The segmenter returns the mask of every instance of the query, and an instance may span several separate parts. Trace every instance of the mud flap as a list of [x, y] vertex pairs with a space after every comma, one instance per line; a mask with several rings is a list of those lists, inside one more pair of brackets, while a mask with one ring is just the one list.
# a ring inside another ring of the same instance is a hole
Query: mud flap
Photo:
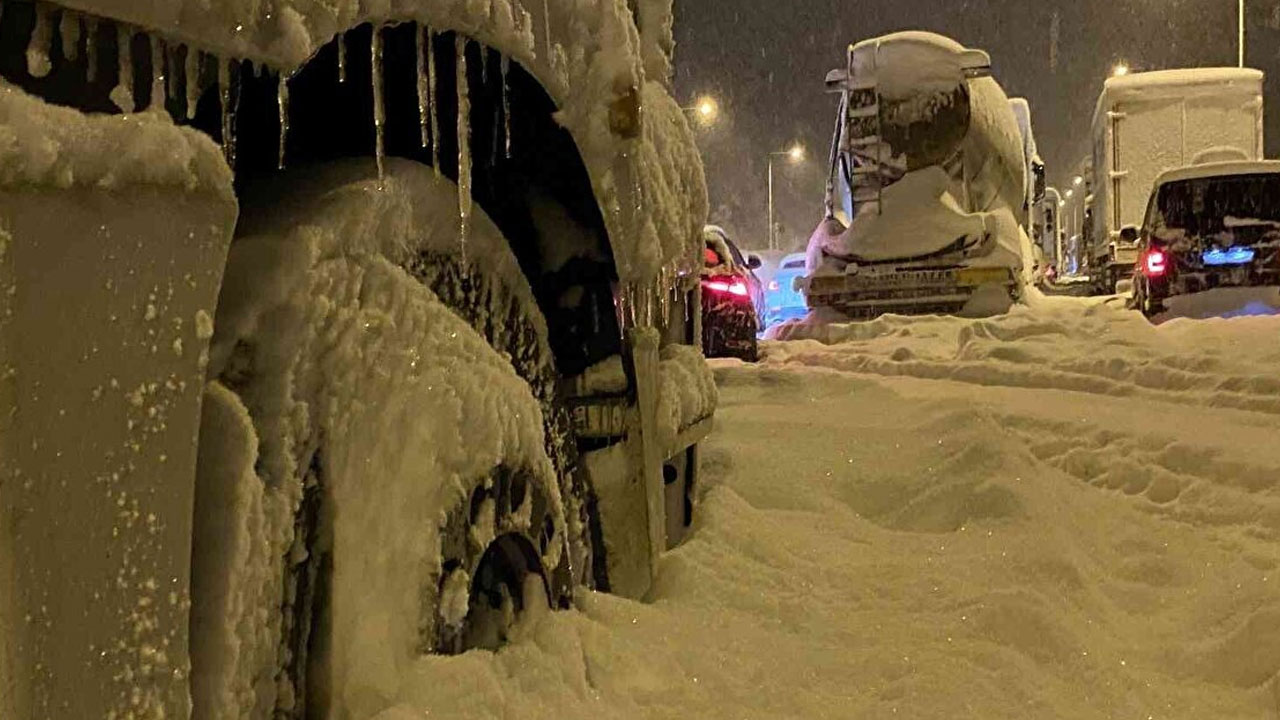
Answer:
[[207, 347], [226, 255], [237, 216], [230, 187], [185, 190], [144, 185], [106, 190], [93, 187], [0, 189], [0, 461], [0, 592], [0, 717], [187, 717], [189, 710], [188, 617], [194, 472]]

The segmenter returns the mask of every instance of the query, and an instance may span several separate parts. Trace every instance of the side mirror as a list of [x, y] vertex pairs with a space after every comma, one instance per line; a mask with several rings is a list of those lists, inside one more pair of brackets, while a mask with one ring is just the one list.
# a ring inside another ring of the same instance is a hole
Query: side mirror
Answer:
[[754, 254], [749, 254], [746, 259], [748, 269], [752, 270], [756, 270], [762, 267], [763, 263], [760, 257]]
[[1139, 228], [1133, 225], [1125, 225], [1120, 232], [1120, 240], [1128, 244], [1137, 244], [1139, 237]]

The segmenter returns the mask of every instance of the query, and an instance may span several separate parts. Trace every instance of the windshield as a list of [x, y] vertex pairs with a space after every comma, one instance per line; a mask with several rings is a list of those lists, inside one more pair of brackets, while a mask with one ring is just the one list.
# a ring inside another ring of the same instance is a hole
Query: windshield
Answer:
[[1235, 231], [1248, 227], [1271, 226], [1280, 222], [1280, 174], [1246, 175], [1209, 177], [1166, 183], [1160, 187], [1156, 201], [1156, 215], [1153, 224], [1157, 229], [1181, 230], [1192, 236], [1211, 235], [1228, 230]]

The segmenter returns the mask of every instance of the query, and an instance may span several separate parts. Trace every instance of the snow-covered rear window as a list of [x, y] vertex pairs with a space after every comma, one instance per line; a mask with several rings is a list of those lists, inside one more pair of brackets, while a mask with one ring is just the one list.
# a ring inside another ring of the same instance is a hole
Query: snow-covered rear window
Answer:
[[1246, 175], [1207, 177], [1166, 183], [1157, 191], [1157, 227], [1186, 230], [1190, 235], [1203, 236], [1226, 230], [1238, 231], [1245, 227], [1265, 227], [1274, 231], [1280, 221], [1280, 174], [1252, 174]]

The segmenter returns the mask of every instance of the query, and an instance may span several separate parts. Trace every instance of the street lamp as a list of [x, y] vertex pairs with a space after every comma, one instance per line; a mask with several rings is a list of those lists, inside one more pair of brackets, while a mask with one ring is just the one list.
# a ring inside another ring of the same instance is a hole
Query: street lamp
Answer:
[[720, 114], [720, 110], [718, 102], [712, 97], [708, 96], [701, 96], [692, 107], [681, 108], [685, 111], [692, 113], [699, 124], [704, 127], [708, 127], [716, 122]]
[[1245, 52], [1246, 30], [1245, 0], [1239, 0], [1238, 7], [1238, 32], [1239, 36], [1238, 45], [1238, 60], [1240, 69], [1245, 67]]
[[1072, 182], [1074, 187], [1080, 187], [1084, 182], [1084, 178], [1081, 176], [1076, 176]]
[[1113, 77], [1122, 77], [1129, 74], [1130, 70], [1129, 66], [1126, 63], [1122, 62], [1116, 65], [1113, 69], [1112, 74]]
[[792, 164], [798, 164], [804, 161], [806, 153], [805, 149], [801, 144], [797, 143], [788, 150], [768, 153], [768, 246], [770, 250], [776, 250], [774, 190], [774, 174], [773, 161], [775, 157], [787, 157]]

